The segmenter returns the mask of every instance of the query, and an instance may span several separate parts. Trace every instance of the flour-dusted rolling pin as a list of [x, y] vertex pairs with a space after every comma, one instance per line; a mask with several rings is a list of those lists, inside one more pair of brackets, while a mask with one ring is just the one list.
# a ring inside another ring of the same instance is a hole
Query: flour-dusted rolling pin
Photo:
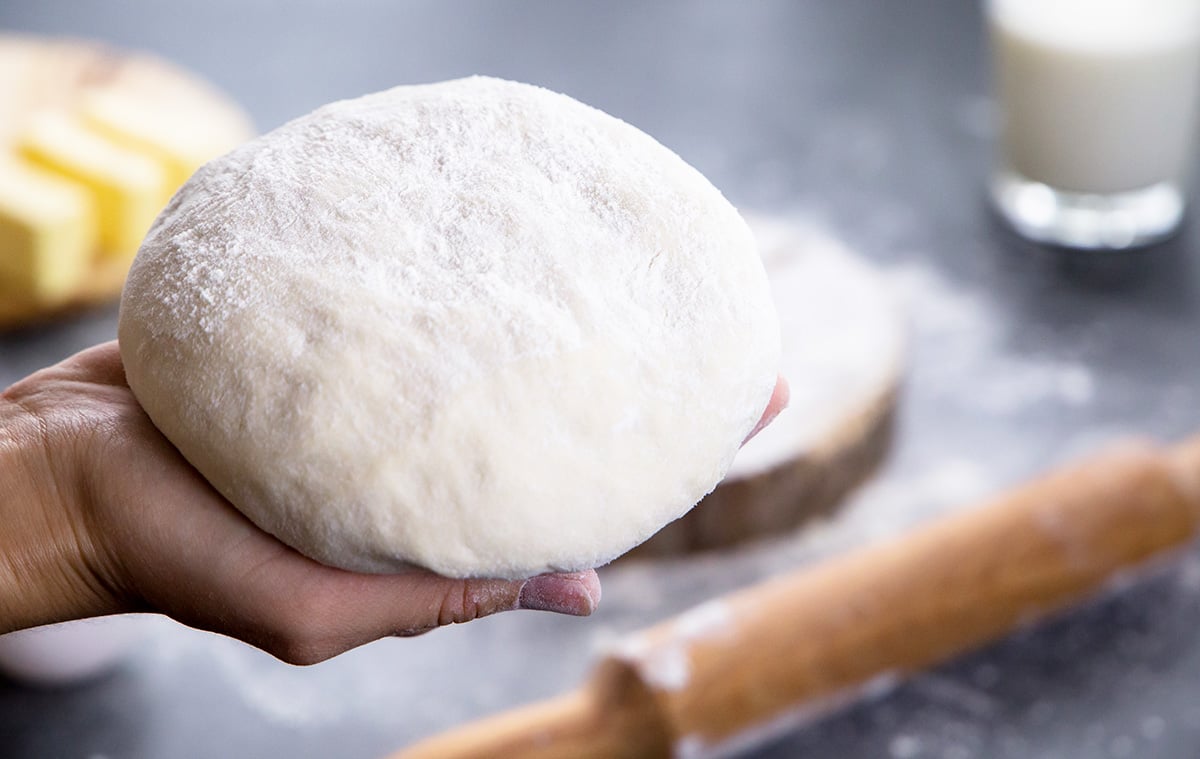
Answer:
[[600, 663], [590, 683], [576, 692], [435, 737], [398, 754], [396, 759], [597, 759], [605, 757], [714, 757], [771, 729], [835, 707], [875, 684], [901, 677], [997, 639], [1017, 627], [1089, 596], [1116, 574], [1171, 549], [1186, 546], [1200, 528], [1200, 444], [1198, 440], [1171, 450], [1134, 445], [1094, 458], [904, 536], [713, 601], [630, 638]]

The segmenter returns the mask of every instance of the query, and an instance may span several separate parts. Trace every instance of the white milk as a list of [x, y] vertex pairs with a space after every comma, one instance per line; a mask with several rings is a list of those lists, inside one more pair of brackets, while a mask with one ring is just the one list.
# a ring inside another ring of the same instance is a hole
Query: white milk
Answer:
[[1167, 181], [1181, 181], [1187, 174], [1195, 128], [1196, 102], [1200, 84], [1200, 0], [989, 0], [989, 13], [998, 99], [1002, 120], [1001, 161], [1017, 174], [1060, 190], [1089, 193], [1114, 193], [1135, 190]]

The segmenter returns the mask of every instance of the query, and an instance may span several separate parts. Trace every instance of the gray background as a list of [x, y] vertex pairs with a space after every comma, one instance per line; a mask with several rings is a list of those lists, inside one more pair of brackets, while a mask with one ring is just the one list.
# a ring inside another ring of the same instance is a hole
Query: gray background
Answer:
[[[0, 757], [375, 756], [474, 717], [564, 690], [581, 681], [597, 652], [618, 636], [721, 592], [887, 535], [1124, 435], [1176, 438], [1198, 428], [1198, 261], [1194, 224], [1173, 243], [1130, 256], [1071, 256], [1022, 244], [992, 219], [981, 196], [993, 119], [987, 98], [986, 57], [977, 7], [957, 0], [798, 2], [316, 2], [2, 1], [0, 27], [87, 35], [160, 52], [211, 77], [246, 104], [264, 131], [323, 102], [399, 84], [486, 73], [543, 84], [603, 108], [650, 132], [702, 170], [739, 206], [801, 217], [873, 259], [910, 310], [915, 348], [895, 452], [883, 476], [826, 526], [744, 550], [658, 564], [624, 564], [604, 570], [605, 605], [588, 621], [515, 613], [405, 641], [382, 641], [311, 669], [290, 668], [232, 641], [151, 620], [147, 641], [119, 671], [84, 687], [40, 692], [0, 681]], [[788, 735], [757, 757], [1190, 757], [1200, 755], [1200, 556], [1192, 553], [1154, 578], [917, 678], [887, 695]], [[0, 336], [0, 386], [115, 332], [111, 309], [59, 325]]]

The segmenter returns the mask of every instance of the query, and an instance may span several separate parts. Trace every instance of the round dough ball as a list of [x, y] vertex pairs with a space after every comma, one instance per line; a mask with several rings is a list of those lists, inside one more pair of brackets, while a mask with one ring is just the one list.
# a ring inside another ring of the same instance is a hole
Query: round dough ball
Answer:
[[694, 169], [642, 132], [602, 112], [541, 88], [484, 77], [400, 88], [320, 108], [207, 165], [179, 192], [148, 234], [125, 287], [120, 318], [120, 346], [131, 388], [156, 425], [221, 493], [262, 528], [315, 560], [352, 570], [387, 573], [417, 564], [448, 576], [520, 577], [600, 566], [689, 509], [719, 481], [772, 395], [780, 354], [778, 324], [752, 234], [732, 206]]

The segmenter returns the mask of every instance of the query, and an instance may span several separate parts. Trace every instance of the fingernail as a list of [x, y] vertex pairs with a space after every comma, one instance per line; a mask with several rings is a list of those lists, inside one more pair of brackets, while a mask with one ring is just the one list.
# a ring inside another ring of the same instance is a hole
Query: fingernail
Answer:
[[761, 418], [760, 420], [743, 441], [742, 445], [744, 445], [752, 439], [768, 425], [778, 416], [778, 411], [769, 416]]
[[531, 578], [525, 582], [520, 591], [518, 599], [518, 609], [545, 611], [576, 616], [586, 616], [592, 613], [600, 602], [601, 592], [599, 582], [595, 572], [583, 572], [579, 573], [543, 575]]
[[777, 381], [777, 385], [768, 406], [776, 405], [778, 407], [769, 415], [761, 419], [743, 441], [743, 446], [772, 422], [781, 412], [787, 408], [790, 401], [790, 388], [786, 380], [781, 375]]

